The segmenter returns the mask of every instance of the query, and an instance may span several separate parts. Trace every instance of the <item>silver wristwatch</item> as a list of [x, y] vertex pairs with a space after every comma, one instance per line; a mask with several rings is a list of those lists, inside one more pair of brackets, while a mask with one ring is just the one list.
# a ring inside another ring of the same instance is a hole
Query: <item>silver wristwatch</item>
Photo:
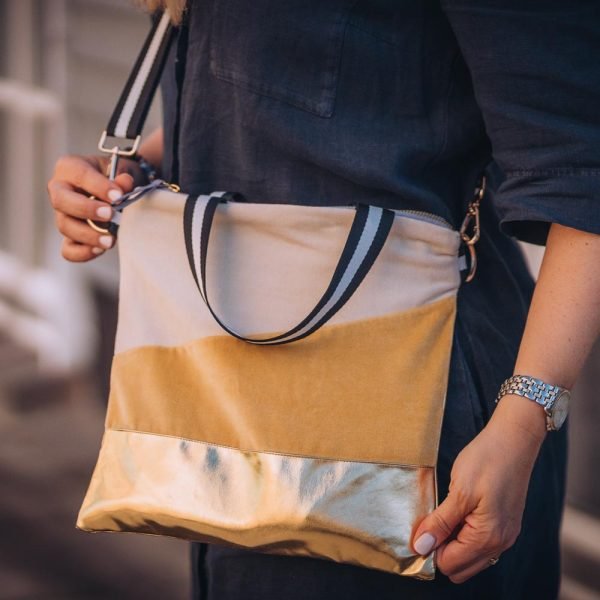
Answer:
[[503, 382], [497, 398], [496, 403], [505, 395], [510, 394], [515, 394], [533, 401], [540, 405], [544, 408], [546, 415], [546, 426], [548, 431], [556, 431], [561, 427], [566, 419], [568, 412], [570, 397], [570, 392], [564, 388], [549, 384], [539, 379], [525, 375], [514, 375]]

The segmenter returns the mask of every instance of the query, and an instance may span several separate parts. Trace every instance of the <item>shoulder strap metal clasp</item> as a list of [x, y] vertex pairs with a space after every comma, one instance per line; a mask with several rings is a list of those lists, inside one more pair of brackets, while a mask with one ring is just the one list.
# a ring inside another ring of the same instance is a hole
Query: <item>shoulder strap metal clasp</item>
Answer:
[[483, 175], [481, 180], [475, 191], [474, 196], [469, 205], [464, 219], [460, 229], [460, 235], [462, 240], [469, 250], [470, 256], [470, 267], [469, 272], [465, 279], [465, 283], [473, 280], [477, 269], [477, 258], [475, 246], [481, 235], [479, 210], [481, 201], [485, 193], [486, 187], [486, 179]]

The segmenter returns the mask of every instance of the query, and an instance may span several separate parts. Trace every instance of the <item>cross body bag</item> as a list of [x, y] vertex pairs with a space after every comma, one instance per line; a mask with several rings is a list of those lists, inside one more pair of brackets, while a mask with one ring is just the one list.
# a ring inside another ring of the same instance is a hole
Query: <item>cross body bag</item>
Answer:
[[[436, 465], [449, 368], [458, 287], [474, 275], [479, 203], [484, 193], [483, 182], [477, 190], [460, 233], [438, 216], [418, 211], [393, 210], [367, 205], [324, 207], [253, 203], [232, 192], [189, 195], [159, 179], [122, 197], [108, 230], [119, 234], [120, 278], [119, 318], [106, 426], [97, 463], [76, 524], [85, 531], [123, 531], [173, 536], [195, 541], [236, 545], [260, 552], [315, 557], [426, 579], [434, 577], [434, 556], [417, 556], [409, 543], [417, 523], [436, 507]], [[167, 12], [154, 23], [99, 146], [112, 155], [112, 174], [119, 156], [133, 154], [173, 36]]]

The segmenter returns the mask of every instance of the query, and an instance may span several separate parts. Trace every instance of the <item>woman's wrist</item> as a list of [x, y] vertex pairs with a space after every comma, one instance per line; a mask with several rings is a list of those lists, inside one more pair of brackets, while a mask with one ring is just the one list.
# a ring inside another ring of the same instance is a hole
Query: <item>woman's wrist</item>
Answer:
[[156, 179], [160, 178], [160, 172], [158, 167], [153, 164], [142, 155], [138, 153], [132, 157], [137, 163], [139, 167], [146, 177], [147, 181], [150, 182], [154, 181]]
[[493, 428], [497, 428], [506, 435], [510, 435], [521, 441], [525, 446], [529, 446], [537, 453], [547, 433], [546, 422], [546, 415], [543, 407], [528, 399], [514, 394], [507, 394], [501, 398], [493, 414], [489, 424]]
[[138, 154], [146, 160], [154, 169], [157, 177], [162, 177], [161, 168], [163, 158], [164, 140], [162, 128], [158, 128], [148, 135], [141, 144], [139, 149]]

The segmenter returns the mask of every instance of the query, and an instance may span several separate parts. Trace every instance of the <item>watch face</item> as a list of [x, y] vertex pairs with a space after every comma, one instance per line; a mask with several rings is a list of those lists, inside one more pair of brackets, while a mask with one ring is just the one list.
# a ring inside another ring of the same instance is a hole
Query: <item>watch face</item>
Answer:
[[565, 391], [559, 395], [554, 404], [551, 410], [552, 414], [551, 421], [552, 419], [552, 426], [556, 431], [562, 426], [567, 417], [568, 413], [569, 404], [570, 396], [569, 392]]

